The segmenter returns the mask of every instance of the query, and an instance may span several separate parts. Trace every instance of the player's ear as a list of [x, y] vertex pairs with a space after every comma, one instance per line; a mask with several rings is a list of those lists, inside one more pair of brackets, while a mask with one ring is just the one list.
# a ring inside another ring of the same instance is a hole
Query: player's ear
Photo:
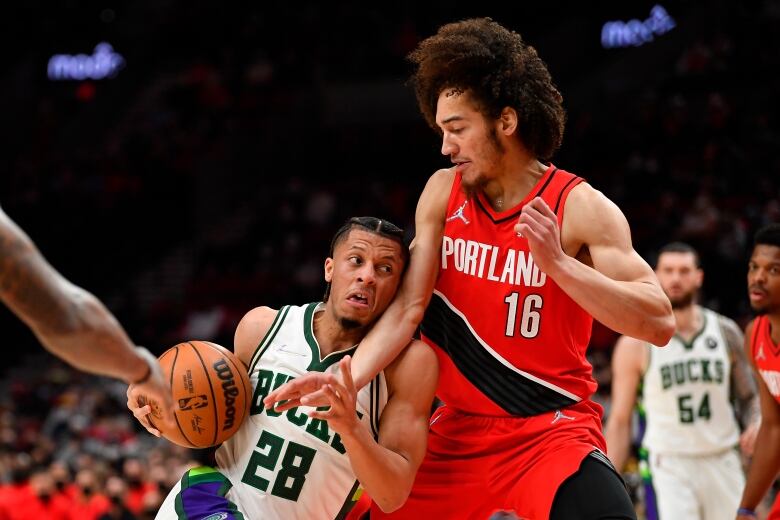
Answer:
[[499, 130], [505, 135], [509, 136], [516, 132], [518, 124], [518, 115], [516, 110], [511, 107], [504, 107], [500, 115], [498, 123], [499, 123]]
[[332, 258], [328, 257], [325, 261], [324, 266], [324, 277], [326, 282], [329, 283], [332, 281], [334, 265], [334, 262]]
[[696, 271], [696, 277], [697, 287], [701, 287], [703, 283], [704, 272], [702, 268], [697, 268]]

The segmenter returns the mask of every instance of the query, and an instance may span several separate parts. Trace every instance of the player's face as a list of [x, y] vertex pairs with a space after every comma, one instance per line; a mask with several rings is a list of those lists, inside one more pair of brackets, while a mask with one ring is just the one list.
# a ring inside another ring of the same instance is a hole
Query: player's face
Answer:
[[456, 171], [462, 175], [462, 183], [465, 189], [472, 190], [480, 187], [495, 176], [503, 155], [503, 148], [498, 138], [496, 129], [477, 109], [467, 92], [447, 89], [440, 94], [437, 105], [436, 121], [442, 132], [442, 143], [441, 154], [450, 156], [451, 161], [456, 165]]
[[683, 308], [692, 304], [698, 291], [701, 287], [703, 279], [703, 271], [696, 266], [696, 259], [694, 254], [686, 252], [664, 252], [659, 256], [656, 268], [656, 274], [663, 290], [669, 299], [673, 308]]
[[780, 311], [780, 247], [769, 245], [759, 244], [754, 249], [749, 263], [747, 276], [750, 304], [754, 311], [760, 314], [772, 314]]
[[352, 229], [347, 237], [336, 246], [333, 257], [326, 260], [325, 267], [325, 280], [331, 283], [331, 287], [328, 305], [332, 307], [335, 316], [343, 325], [366, 326], [376, 320], [387, 307], [393, 298], [399, 286], [403, 265], [400, 244], [392, 240], [370, 232], [358, 229]]

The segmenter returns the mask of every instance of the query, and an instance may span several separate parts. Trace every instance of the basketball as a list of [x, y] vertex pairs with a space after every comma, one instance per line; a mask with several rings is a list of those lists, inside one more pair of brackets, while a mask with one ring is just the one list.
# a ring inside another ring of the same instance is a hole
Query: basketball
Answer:
[[150, 420], [165, 438], [178, 445], [190, 448], [204, 448], [217, 445], [228, 439], [238, 430], [249, 410], [251, 387], [247, 372], [241, 361], [231, 352], [219, 345], [205, 341], [189, 341], [175, 345], [158, 357], [163, 371], [170, 380], [175, 413], [175, 428], [165, 429], [153, 421], [155, 417], [160, 418], [159, 412], [155, 413], [155, 403], [151, 401], [152, 409]]

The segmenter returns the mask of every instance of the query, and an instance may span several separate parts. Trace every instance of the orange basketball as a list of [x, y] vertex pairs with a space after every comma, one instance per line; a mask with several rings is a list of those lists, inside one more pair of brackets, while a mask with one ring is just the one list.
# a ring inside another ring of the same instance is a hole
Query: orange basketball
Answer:
[[251, 396], [251, 385], [244, 365], [232, 352], [214, 343], [203, 341], [188, 341], [174, 346], [161, 355], [159, 359], [163, 372], [170, 378], [175, 413], [176, 427], [170, 430], [164, 430], [154, 422], [153, 416], [161, 417], [154, 413], [155, 404], [151, 402], [153, 410], [150, 420], [155, 428], [159, 429], [164, 437], [178, 445], [191, 448], [203, 448], [218, 445], [232, 436], [238, 429], [248, 413]]

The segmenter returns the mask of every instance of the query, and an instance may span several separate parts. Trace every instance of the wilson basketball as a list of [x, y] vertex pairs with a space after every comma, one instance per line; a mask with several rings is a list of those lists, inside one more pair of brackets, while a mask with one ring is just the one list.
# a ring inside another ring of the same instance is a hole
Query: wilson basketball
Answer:
[[150, 418], [154, 427], [160, 430], [163, 436], [176, 444], [191, 448], [203, 448], [218, 445], [233, 435], [238, 429], [248, 413], [251, 396], [251, 387], [247, 372], [241, 361], [231, 352], [219, 345], [204, 341], [188, 341], [174, 346], [161, 355], [159, 359], [163, 372], [170, 380], [175, 413], [175, 427], [165, 430], [155, 423], [153, 417], [160, 417], [159, 412], [155, 414], [155, 404], [151, 402], [153, 411]]

